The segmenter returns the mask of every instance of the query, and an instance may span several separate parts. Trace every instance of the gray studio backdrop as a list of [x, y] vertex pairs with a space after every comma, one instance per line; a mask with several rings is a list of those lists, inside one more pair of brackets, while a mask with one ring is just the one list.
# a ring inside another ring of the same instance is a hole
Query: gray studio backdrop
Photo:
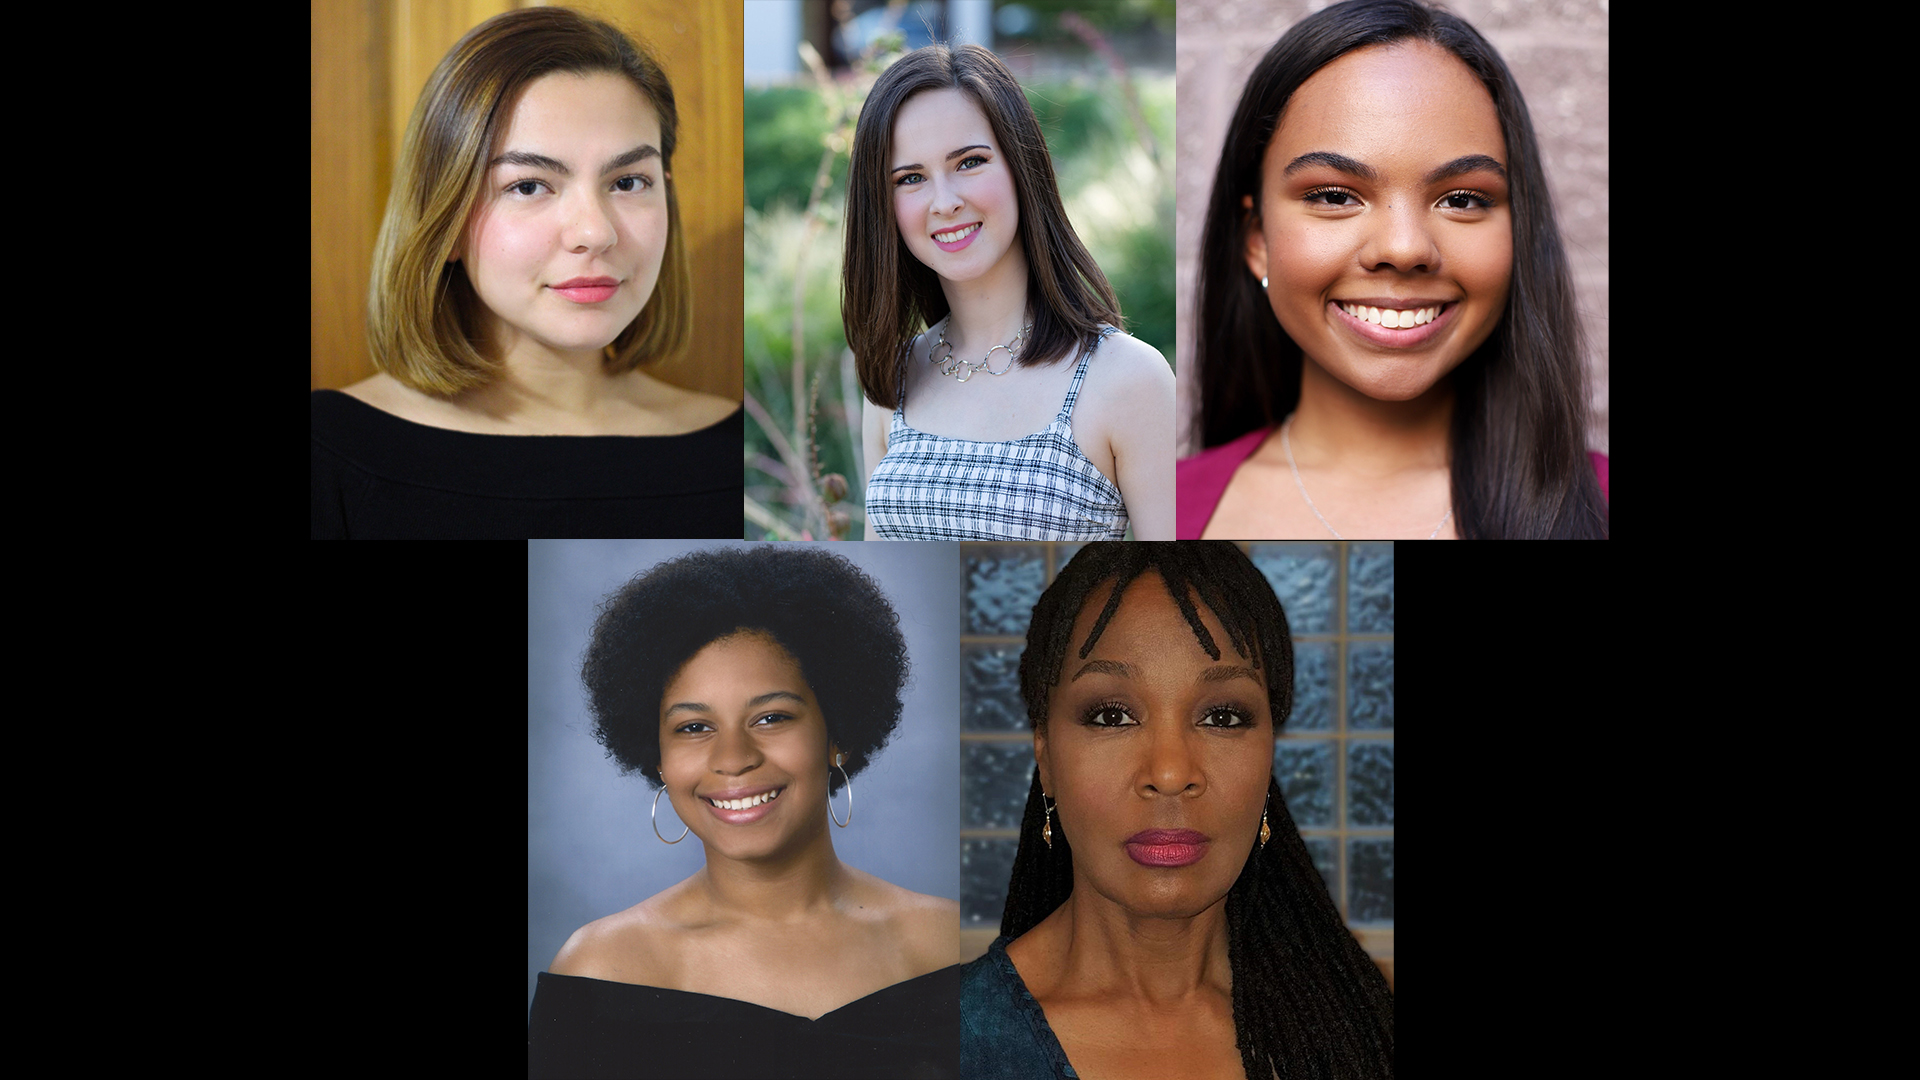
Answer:
[[[694, 874], [705, 858], [698, 842], [667, 846], [656, 838], [647, 820], [654, 791], [638, 773], [624, 777], [593, 738], [579, 668], [598, 602], [641, 570], [690, 551], [754, 545], [744, 541], [565, 541], [528, 543], [528, 1005], [538, 976], [575, 928], [627, 908]], [[854, 816], [850, 828], [832, 830], [836, 852], [843, 861], [902, 887], [958, 901], [958, 740], [959, 570], [956, 544], [835, 543], [827, 546], [873, 576], [899, 613], [911, 664], [902, 720], [887, 748], [854, 778]]]

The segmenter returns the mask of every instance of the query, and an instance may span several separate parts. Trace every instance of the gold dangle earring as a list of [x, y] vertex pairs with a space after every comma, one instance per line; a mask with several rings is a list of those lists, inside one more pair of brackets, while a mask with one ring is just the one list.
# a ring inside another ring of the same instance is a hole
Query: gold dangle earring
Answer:
[[1043, 791], [1043, 805], [1045, 809], [1045, 823], [1042, 836], [1048, 847], [1051, 848], [1051, 813], [1054, 805], [1048, 802], [1048, 798]]
[[1270, 829], [1267, 818], [1267, 811], [1263, 808], [1262, 826], [1259, 834], [1260, 846], [1263, 850], [1270, 838]]

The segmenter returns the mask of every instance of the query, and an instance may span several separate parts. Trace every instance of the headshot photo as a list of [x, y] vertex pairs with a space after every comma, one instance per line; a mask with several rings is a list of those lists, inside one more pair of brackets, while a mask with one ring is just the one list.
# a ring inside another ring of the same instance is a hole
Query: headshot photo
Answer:
[[[1309, 729], [1326, 730], [1322, 592], [1308, 584], [1325, 561], [1300, 545], [1267, 545], [1259, 567], [1238, 544], [1184, 540], [1157, 544], [1088, 543], [1073, 553], [1034, 602], [1017, 668], [1018, 701], [1032, 746], [1031, 765], [968, 776], [969, 823], [1018, 826], [1011, 842], [977, 828], [976, 862], [990, 864], [997, 845], [1014, 845], [996, 937], [966, 967], [962, 990], [962, 1072], [966, 1076], [1026, 1078], [1073, 1076], [1393, 1076], [1393, 1005], [1390, 981], [1347, 922], [1379, 915], [1359, 888], [1346, 898], [1326, 840], [1304, 838], [1290, 805], [1304, 807], [1300, 820], [1325, 827], [1310, 770], [1285, 769], [1293, 798], [1283, 792], [1281, 763], [1325, 740], [1276, 742], [1298, 711]], [[970, 695], [966, 731], [996, 732], [967, 747], [1014, 748], [1003, 694]], [[1288, 619], [1268, 579], [1275, 572], [1308, 596], [1304, 683]], [[1013, 550], [964, 554], [975, 578], [1032, 581]], [[1377, 583], [1382, 544], [1350, 553]], [[969, 874], [968, 924], [984, 914]], [[1030, 778], [1018, 803], [1001, 779]], [[1004, 632], [1015, 624], [996, 620], [977, 629]]]
[[1198, 1], [1179, 5], [1182, 64], [1181, 291], [1179, 537], [1240, 539], [1605, 538], [1608, 534], [1606, 243], [1607, 18], [1604, 5], [1423, 4], [1420, 0], [1351, 0], [1326, 6], [1291, 1], [1255, 8]]
[[353, 9], [314, 5], [311, 426], [313, 538], [520, 539], [543, 536], [737, 536], [741, 477], [739, 93], [741, 7], [650, 2], [509, 9], [404, 5]]
[[528, 547], [529, 1075], [543, 1077], [953, 1077], [958, 1076], [957, 655], [959, 574], [953, 545], [850, 545], [693, 541], [541, 541]]
[[749, 114], [770, 124], [765, 136], [748, 124], [749, 232], [760, 229], [771, 289], [748, 292], [749, 535], [935, 540], [1172, 538], [1171, 5], [820, 4], [754, 5], [767, 24], [749, 28]]

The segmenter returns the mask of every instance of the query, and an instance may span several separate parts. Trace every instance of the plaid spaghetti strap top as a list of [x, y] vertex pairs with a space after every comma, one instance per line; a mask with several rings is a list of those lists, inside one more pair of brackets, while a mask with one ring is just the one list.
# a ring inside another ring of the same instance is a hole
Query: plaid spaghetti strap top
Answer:
[[[1072, 438], [1071, 414], [1094, 347], [1087, 347], [1079, 360], [1062, 407], [1046, 429], [1013, 441], [987, 442], [942, 437], [910, 428], [904, 420], [904, 386], [889, 429], [887, 452], [874, 470], [866, 489], [866, 513], [878, 536], [888, 539], [949, 540], [1123, 540], [1129, 520], [1121, 492], [1081, 451]], [[1101, 340], [1116, 331], [1109, 326], [1101, 331]]]

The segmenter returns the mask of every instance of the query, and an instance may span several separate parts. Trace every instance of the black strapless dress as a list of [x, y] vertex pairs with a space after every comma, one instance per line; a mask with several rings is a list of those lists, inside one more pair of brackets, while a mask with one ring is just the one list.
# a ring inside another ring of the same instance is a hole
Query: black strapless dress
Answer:
[[668, 1080], [820, 1080], [957, 1078], [958, 1072], [960, 965], [955, 965], [883, 989], [813, 1020], [747, 1002], [676, 990], [540, 972], [530, 1015], [528, 1045], [530, 1078], [664, 1078]]

